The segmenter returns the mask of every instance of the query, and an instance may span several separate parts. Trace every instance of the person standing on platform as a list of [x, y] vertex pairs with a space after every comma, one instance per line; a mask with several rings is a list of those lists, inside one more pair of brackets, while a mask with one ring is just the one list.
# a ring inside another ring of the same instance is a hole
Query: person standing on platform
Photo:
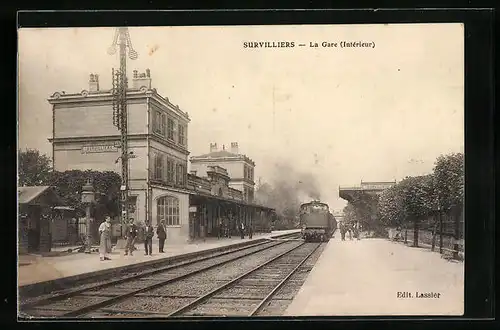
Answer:
[[126, 238], [125, 255], [128, 255], [129, 251], [131, 256], [133, 255], [133, 250], [134, 252], [135, 248], [134, 244], [136, 239], [137, 233], [137, 229], [133, 218], [131, 218], [126, 230]]
[[360, 226], [359, 222], [356, 222], [354, 225], [354, 235], [357, 240], [360, 240]]
[[352, 227], [352, 223], [348, 223], [347, 226], [347, 232], [349, 235], [349, 239], [352, 240], [352, 233], [353, 229]]
[[232, 225], [233, 221], [233, 217], [231, 214], [229, 217], [225, 218], [226, 223], [225, 228], [226, 226], [226, 237], [231, 238]]
[[251, 221], [250, 224], [248, 228], [249, 239], [252, 239], [253, 235], [253, 224]]
[[159, 240], [159, 253], [164, 253], [164, 244], [167, 237], [167, 235], [164, 221], [160, 221], [162, 222], [159, 224], [156, 232]]
[[111, 259], [107, 257], [108, 251], [111, 244], [111, 218], [108, 216], [106, 216], [105, 221], [101, 224], [99, 228], [100, 240], [100, 245], [99, 249], [100, 255], [100, 260], [102, 261], [107, 260], [111, 260]]
[[150, 225], [149, 220], [146, 220], [145, 222], [144, 233], [144, 239], [145, 255], [152, 255], [152, 239], [154, 235], [154, 231], [152, 226]]
[[239, 227], [240, 231], [241, 239], [244, 239], [244, 234], [245, 226], [243, 222], [240, 222], [240, 226]]
[[223, 219], [219, 217], [218, 220], [218, 236], [217, 234], [218, 239], [219, 239], [224, 236], [224, 224]]
[[341, 240], [344, 241], [345, 241], [346, 227], [345, 223], [342, 221], [340, 224]]

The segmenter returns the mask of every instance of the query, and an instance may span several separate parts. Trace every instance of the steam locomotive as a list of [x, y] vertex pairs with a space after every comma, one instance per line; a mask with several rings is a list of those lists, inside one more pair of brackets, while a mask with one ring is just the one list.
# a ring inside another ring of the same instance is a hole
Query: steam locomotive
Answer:
[[302, 237], [306, 242], [319, 241], [324, 242], [329, 241], [333, 234], [337, 228], [337, 222], [333, 215], [329, 210], [328, 204], [315, 200], [308, 203], [301, 204], [299, 212], [300, 224], [302, 228]]

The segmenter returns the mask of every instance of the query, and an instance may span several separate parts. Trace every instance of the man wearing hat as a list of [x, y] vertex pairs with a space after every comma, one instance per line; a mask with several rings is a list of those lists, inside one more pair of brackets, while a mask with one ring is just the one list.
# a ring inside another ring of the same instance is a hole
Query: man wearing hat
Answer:
[[128, 255], [129, 251], [131, 256], [132, 256], [135, 249], [134, 245], [137, 234], [137, 229], [133, 218], [131, 218], [129, 224], [126, 229], [126, 233], [125, 234], [126, 238], [125, 255]]

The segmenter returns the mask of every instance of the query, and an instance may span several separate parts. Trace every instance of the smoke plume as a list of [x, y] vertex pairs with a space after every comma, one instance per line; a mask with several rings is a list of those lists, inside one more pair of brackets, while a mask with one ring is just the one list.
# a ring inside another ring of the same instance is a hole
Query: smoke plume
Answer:
[[275, 209], [278, 215], [288, 218], [294, 218], [297, 214], [300, 204], [314, 200], [320, 200], [321, 196], [318, 182], [314, 176], [310, 173], [300, 172], [292, 168], [292, 166], [285, 162], [276, 163], [273, 175], [269, 181], [259, 186], [256, 191], [255, 196], [256, 200], [262, 204]]

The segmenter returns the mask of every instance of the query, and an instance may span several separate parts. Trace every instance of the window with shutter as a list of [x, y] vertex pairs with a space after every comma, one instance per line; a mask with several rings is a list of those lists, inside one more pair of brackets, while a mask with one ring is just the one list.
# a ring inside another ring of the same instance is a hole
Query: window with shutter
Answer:
[[161, 134], [161, 129], [162, 115], [161, 111], [155, 111], [155, 113], [153, 117], [153, 132]]
[[162, 113], [161, 118], [161, 135], [165, 137], [166, 131], [166, 114]]
[[163, 179], [163, 155], [162, 155], [158, 153], [154, 153], [154, 165], [153, 178], [159, 180]]
[[168, 118], [167, 121], [167, 130], [168, 136], [167, 134], [168, 139], [174, 140], [174, 120], [172, 118]]
[[179, 144], [184, 146], [185, 144], [185, 127], [181, 124], [179, 122], [178, 129], [178, 142]]

